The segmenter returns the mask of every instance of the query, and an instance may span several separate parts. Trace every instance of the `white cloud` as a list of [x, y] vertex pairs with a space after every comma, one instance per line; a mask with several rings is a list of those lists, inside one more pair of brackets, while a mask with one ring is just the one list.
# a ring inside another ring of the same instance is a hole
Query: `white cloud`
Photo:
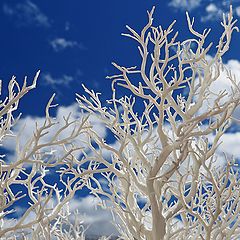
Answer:
[[7, 16], [12, 17], [16, 20], [16, 24], [20, 26], [33, 24], [38, 26], [49, 27], [50, 23], [48, 17], [43, 13], [41, 11], [37, 5], [29, 0], [26, 0], [25, 2], [19, 3], [14, 6], [8, 4], [4, 4], [3, 7], [3, 11]]
[[69, 31], [71, 26], [69, 21], [66, 21], [65, 24], [65, 31]]
[[170, 7], [173, 7], [177, 9], [186, 10], [191, 10], [196, 8], [200, 6], [201, 2], [201, 0], [171, 0], [171, 2], [169, 4]]
[[72, 212], [78, 210], [79, 216], [83, 221], [85, 226], [89, 226], [86, 232], [87, 235], [96, 235], [100, 236], [103, 235], [107, 236], [112, 235], [118, 235], [117, 231], [113, 224], [112, 223], [112, 215], [110, 211], [109, 210], [105, 210], [100, 207], [99, 208], [100, 201], [95, 197], [91, 196], [87, 196], [87, 197], [80, 199], [75, 198], [71, 200], [69, 205], [70, 207], [70, 211]]
[[[230, 3], [226, 4], [223, 2], [214, 2], [216, 3], [211, 3], [207, 5], [205, 9], [206, 13], [206, 14], [201, 17], [201, 21], [203, 22], [210, 21], [218, 21], [222, 20], [223, 14], [225, 14], [230, 11], [229, 10]], [[234, 15], [240, 16], [240, 6], [236, 7], [234, 7], [233, 10]]]
[[[201, 21], [203, 22], [210, 21], [222, 20], [223, 13], [225, 13], [229, 12], [230, 1], [208, 1], [207, 5], [204, 1], [200, 0], [171, 0], [168, 5], [173, 8], [177, 10], [191, 11], [199, 7], [205, 7], [205, 13], [202, 13], [202, 11], [199, 12], [201, 17]], [[238, 6], [233, 8], [233, 12], [238, 16], [240, 16], [240, 6]], [[232, 0], [232, 3], [236, 2], [240, 2], [237, 0]]]
[[[222, 71], [219, 77], [211, 86], [211, 90], [215, 93], [225, 89], [229, 92], [231, 93], [231, 89], [232, 85], [231, 81], [228, 78], [228, 76], [226, 70]], [[237, 82], [239, 82], [240, 76], [240, 63], [239, 61], [234, 59], [229, 59], [227, 63], [224, 64], [225, 67], [233, 73], [236, 77]]]
[[210, 3], [210, 4], [206, 6], [205, 11], [206, 9], [206, 15], [202, 16], [201, 19], [202, 22], [218, 20], [221, 19], [224, 12], [220, 7], [213, 3]]
[[223, 141], [217, 150], [217, 153], [218, 151], [219, 155], [222, 155], [222, 152], [226, 153], [228, 157], [229, 156], [234, 156], [234, 158], [240, 158], [240, 132], [236, 132], [234, 133], [227, 133], [222, 136], [220, 140], [221, 141]]
[[[230, 70], [232, 75], [236, 77], [236, 83], [240, 88], [240, 61], [239, 61], [235, 59], [231, 59], [229, 60], [223, 64], [224, 68], [220, 70], [220, 74], [218, 78], [213, 82], [211, 84], [209, 88], [211, 92], [211, 94], [208, 100], [204, 100], [204, 101], [201, 108], [200, 107], [199, 113], [203, 113], [207, 110], [208, 106], [213, 106], [214, 102], [214, 101], [218, 96], [216, 95], [220, 92], [225, 91], [228, 93], [228, 95], [222, 98], [221, 102], [225, 102], [229, 97], [232, 93], [232, 87], [234, 87], [233, 83], [232, 82], [229, 78], [228, 73], [226, 69]], [[237, 107], [233, 115], [236, 118], [240, 119], [240, 107]], [[209, 55], [207, 55], [206, 58], [207, 61], [211, 61], [212, 57]], [[215, 74], [215, 70], [213, 66], [211, 73], [214, 77]], [[199, 81], [198, 77], [196, 81]], [[197, 101], [197, 98], [194, 100]]]
[[217, 12], [218, 10], [217, 6], [213, 3], [209, 4], [206, 8], [206, 10], [208, 13], [213, 12]]
[[76, 69], [78, 70], [72, 75], [66, 74], [61, 75], [63, 76], [55, 76], [48, 72], [42, 74], [40, 82], [42, 85], [49, 86], [56, 92], [57, 92], [57, 96], [58, 98], [61, 94], [62, 96], [62, 88], [60, 87], [66, 87], [70, 88], [72, 83], [77, 83], [80, 77], [81, 78], [83, 74], [83, 73], [80, 69]]
[[[91, 235], [98, 236], [104, 236], [102, 235], [108, 236], [113, 235], [115, 236], [119, 234], [116, 229], [112, 223], [113, 219], [111, 211], [98, 206], [100, 205], [100, 200], [93, 196], [89, 195], [82, 198], [75, 197], [71, 199], [69, 203], [63, 207], [63, 211], [69, 207], [69, 210], [71, 214], [69, 220], [74, 223], [74, 216], [76, 216], [82, 223], [84, 227], [84, 230], [86, 230], [85, 234], [91, 236]], [[34, 212], [30, 212], [30, 213], [24, 222], [28, 223], [32, 221], [36, 218], [36, 214]], [[52, 198], [48, 203], [47, 207], [52, 208], [56, 207], [57, 203], [56, 199]], [[17, 207], [17, 209], [20, 213], [18, 216], [18, 220], [27, 209], [23, 208]], [[4, 227], [9, 227], [9, 225], [13, 224], [11, 220], [6, 218]], [[14, 221], [17, 222], [17, 219]]]
[[[38, 124], [38, 126], [42, 126], [45, 120], [45, 117], [37, 117], [27, 116], [27, 117], [20, 119], [13, 128], [13, 132], [16, 136], [19, 132], [20, 133], [19, 137], [20, 149], [22, 149], [32, 136], [36, 128], [36, 121]], [[72, 105], [65, 107], [62, 106], [57, 108], [56, 118], [60, 124], [55, 125], [50, 129], [48, 134], [43, 137], [41, 142], [48, 142], [54, 135], [61, 125], [62, 127], [64, 123], [63, 117], [71, 113], [70, 120], [80, 119], [85, 116], [84, 113], [81, 112], [77, 103], [72, 104]], [[5, 149], [11, 152], [7, 155], [6, 160], [11, 162], [15, 162], [17, 157], [15, 152], [16, 146], [16, 137], [9, 137], [4, 139], [2, 145], [4, 149]], [[106, 137], [106, 129], [102, 123], [100, 123], [98, 119], [94, 117], [90, 117], [90, 120], [93, 126], [93, 130], [94, 130], [102, 137]], [[46, 147], [44, 150], [48, 152], [50, 151], [54, 151], [54, 156], [59, 157], [63, 154], [63, 150], [61, 146], [56, 146], [52, 148]], [[86, 140], [86, 136], [83, 134], [74, 140], [75, 146], [84, 146], [83, 140]], [[70, 135], [74, 127], [74, 125], [64, 130], [63, 134], [58, 138], [62, 138]], [[76, 154], [80, 154], [80, 152], [76, 152]]]
[[[231, 93], [231, 87], [233, 86], [229, 79], [228, 80], [227, 72], [223, 70], [219, 78], [212, 84], [211, 89], [215, 93], [220, 91], [226, 89], [227, 92]], [[238, 60], [234, 59], [230, 59], [227, 63], [224, 64], [227, 69], [231, 70], [231, 72], [234, 76], [235, 75], [238, 86], [240, 82], [240, 63]], [[240, 109], [238, 106], [233, 115], [233, 116], [237, 118], [240, 118]]]
[[74, 41], [68, 40], [64, 38], [56, 38], [51, 41], [50, 42], [51, 47], [55, 50], [54, 51], [58, 52], [67, 48], [72, 48], [76, 47], [82, 50], [85, 50], [85, 48], [82, 44], [77, 42], [78, 41]]
[[69, 86], [69, 85], [74, 79], [73, 77], [68, 75], [64, 75], [61, 77], [57, 78], [53, 77], [50, 73], [47, 73], [42, 75], [43, 80], [43, 84], [46, 85], [52, 85], [50, 86], [55, 87], [60, 85], [65, 86]]
[[[64, 212], [69, 210], [71, 214], [68, 219], [63, 217], [65, 221], [69, 221], [69, 223], [76, 223], [76, 217], [83, 228], [82, 229], [85, 235], [89, 237], [94, 236], [92, 237], [109, 236], [118, 236], [118, 233], [112, 222], [113, 222], [112, 214], [109, 209], [104, 209], [98, 205], [100, 205], [100, 200], [93, 196], [89, 195], [86, 197], [80, 198], [76, 197], [70, 200], [70, 202], [63, 206], [60, 215], [65, 216]], [[16, 225], [28, 208], [17, 207], [15, 209], [18, 216], [14, 219], [6, 218], [0, 224], [3, 229]], [[24, 221], [27, 224], [36, 219], [36, 212], [31, 211]], [[47, 208], [52, 209], [57, 206], [57, 202], [56, 198], [52, 198], [47, 204]], [[28, 234], [30, 240], [32, 233], [30, 229], [26, 229], [24, 233]], [[22, 230], [18, 230], [20, 236], [23, 232]], [[56, 239], [53, 235], [51, 239]], [[17, 232], [14, 233], [18, 236]]]
[[[211, 85], [209, 89], [213, 94], [217, 94], [221, 91], [227, 90], [225, 91], [231, 95], [233, 85], [228, 76], [226, 69], [230, 70], [232, 75], [235, 76], [237, 85], [240, 86], [240, 61], [233, 59], [229, 59], [224, 65], [224, 69], [221, 70], [220, 75]], [[239, 145], [240, 139], [240, 132], [235, 132], [233, 133], [225, 133], [221, 138], [219, 142], [223, 142], [216, 151], [216, 155], [218, 159], [215, 166], [220, 166], [226, 163], [224, 158], [223, 151], [229, 156], [233, 155], [236, 159], [240, 157], [240, 149]], [[210, 98], [207, 104], [206, 100], [200, 110], [200, 112], [206, 112], [208, 103], [211, 107], [214, 103], [214, 99], [218, 96], [212, 96], [211, 100]], [[240, 119], [240, 107], [237, 107], [233, 114], [236, 119]], [[212, 143], [214, 136], [211, 133], [208, 137], [211, 144]], [[207, 54], [206, 59], [207, 61], [211, 61], [212, 57]], [[228, 98], [228, 96], [222, 98], [224, 103]], [[214, 76], [214, 68], [212, 72]]]
[[235, 9], [236, 11], [237, 16], [239, 16], [240, 18], [240, 6], [239, 6]]

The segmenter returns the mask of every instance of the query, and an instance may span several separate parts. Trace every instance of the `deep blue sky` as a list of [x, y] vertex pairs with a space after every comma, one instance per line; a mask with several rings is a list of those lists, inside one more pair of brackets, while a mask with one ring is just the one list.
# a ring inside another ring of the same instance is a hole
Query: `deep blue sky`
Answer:
[[[0, 44], [1, 53], [0, 64], [0, 77], [6, 83], [13, 74], [21, 81], [26, 74], [30, 81], [37, 70], [41, 70], [38, 88], [23, 99], [21, 111], [25, 114], [43, 115], [46, 102], [53, 92], [57, 92], [57, 101], [62, 105], [68, 105], [74, 102], [75, 92], [82, 93], [81, 83], [85, 83], [89, 87], [104, 93], [109, 97], [110, 82], [105, 79], [106, 75], [117, 73], [111, 65], [112, 60], [122, 65], [131, 66], [136, 64], [139, 60], [137, 53], [137, 45], [131, 40], [121, 36], [121, 32], [127, 32], [125, 25], [127, 24], [139, 31], [147, 21], [146, 11], [151, 9], [154, 4], [157, 8], [154, 15], [156, 24], [166, 27], [176, 18], [177, 22], [175, 29], [180, 31], [180, 39], [186, 38], [189, 34], [186, 27], [185, 11], [187, 6], [191, 16], [195, 16], [196, 28], [203, 29], [207, 27], [214, 28], [208, 41], [216, 41], [221, 32], [220, 19], [216, 17], [219, 12], [215, 12], [211, 18], [201, 22], [202, 17], [209, 15], [206, 10], [208, 5], [213, 4], [220, 10], [226, 11], [228, 1], [196, 1], [200, 5], [190, 8], [194, 1], [190, 1], [185, 7], [178, 4], [174, 7], [169, 5], [170, 1], [159, 0], [155, 1], [118, 0], [90, 1], [68, 0], [53, 0], [49, 1], [43, 0], [8, 0], [0, 2], [0, 29], [1, 33]], [[239, 51], [239, 35], [235, 34], [233, 39], [231, 52], [225, 58], [240, 58]], [[73, 45], [60, 48], [58, 44], [55, 50], [50, 43], [57, 39], [63, 39]], [[46, 75], [51, 76], [56, 83], [50, 85], [46, 83]], [[237, 0], [232, 2], [236, 9], [240, 4]], [[71, 79], [68, 83], [64, 84], [64, 76]], [[38, 107], [33, 108], [28, 105], [33, 103]]]

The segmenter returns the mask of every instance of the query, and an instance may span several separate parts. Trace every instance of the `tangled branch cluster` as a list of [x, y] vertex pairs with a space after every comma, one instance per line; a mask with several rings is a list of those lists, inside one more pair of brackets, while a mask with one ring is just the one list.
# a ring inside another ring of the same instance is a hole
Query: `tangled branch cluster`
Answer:
[[[229, 49], [232, 33], [236, 28], [231, 9], [228, 16], [224, 16], [222, 24], [224, 30], [217, 46], [213, 57], [209, 58], [208, 53], [213, 43], [205, 47], [205, 42], [210, 30], [205, 30], [201, 34], [194, 29], [194, 21], [187, 15], [188, 28], [194, 37], [181, 42], [176, 40], [179, 32], [173, 33], [173, 28], [175, 21], [165, 30], [160, 27], [152, 26], [154, 8], [148, 15], [148, 23], [139, 34], [127, 25], [130, 34], [123, 34], [137, 42], [142, 64], [138, 67], [125, 67], [112, 63], [121, 73], [110, 77], [112, 81], [112, 87], [113, 95], [110, 108], [103, 107], [99, 99], [99, 95], [85, 88], [91, 99], [78, 95], [79, 106], [90, 113], [95, 113], [116, 138], [117, 144], [110, 145], [90, 130], [94, 142], [98, 147], [92, 147], [96, 162], [104, 163], [106, 172], [101, 175], [108, 181], [108, 188], [102, 188], [93, 174], [87, 185], [97, 197], [104, 195], [109, 198], [114, 207], [115, 212], [123, 224], [119, 229], [125, 239], [237, 239], [239, 235], [239, 177], [236, 168], [236, 162], [226, 156], [226, 166], [222, 166], [216, 151], [223, 135], [231, 123], [233, 113], [240, 101], [239, 84], [230, 71], [224, 68], [222, 57]], [[212, 92], [211, 86], [218, 81], [220, 75], [223, 71], [227, 71], [228, 78], [226, 79], [231, 87], [231, 92]], [[117, 99], [117, 85], [129, 90], [135, 97], [127, 96]], [[142, 102], [143, 110], [136, 112], [136, 105]], [[109, 152], [109, 156], [104, 158], [103, 151]]]

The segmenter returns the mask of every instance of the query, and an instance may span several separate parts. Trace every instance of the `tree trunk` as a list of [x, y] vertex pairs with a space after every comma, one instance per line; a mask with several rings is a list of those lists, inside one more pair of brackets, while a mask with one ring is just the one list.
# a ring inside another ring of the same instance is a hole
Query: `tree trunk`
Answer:
[[156, 200], [156, 195], [154, 190], [153, 183], [154, 180], [148, 180], [147, 184], [149, 199], [151, 204], [152, 220], [152, 240], [163, 240], [166, 232], [166, 226], [165, 219], [162, 214], [162, 204], [159, 205], [157, 199]]

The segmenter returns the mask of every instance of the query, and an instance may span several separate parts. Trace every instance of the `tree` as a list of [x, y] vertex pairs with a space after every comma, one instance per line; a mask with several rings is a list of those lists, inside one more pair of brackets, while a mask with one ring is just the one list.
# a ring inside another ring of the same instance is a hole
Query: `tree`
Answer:
[[[149, 239], [153, 240], [168, 239], [238, 239], [240, 235], [239, 204], [240, 189], [239, 184], [238, 162], [232, 157], [218, 151], [223, 136], [232, 122], [234, 113], [240, 102], [239, 83], [231, 71], [223, 65], [222, 56], [228, 51], [233, 31], [238, 29], [232, 15], [232, 7], [227, 17], [223, 16], [223, 32], [215, 51], [210, 57], [211, 45], [205, 46], [206, 39], [211, 30], [205, 30], [201, 33], [196, 31], [193, 25], [194, 21], [187, 15], [188, 26], [193, 38], [177, 42], [178, 33], [173, 33], [174, 21], [166, 30], [153, 26], [153, 9], [148, 14], [148, 22], [139, 35], [133, 28], [127, 27], [130, 33], [123, 35], [131, 38], [137, 42], [141, 60], [140, 66], [126, 67], [113, 63], [120, 73], [107, 78], [112, 80], [112, 99], [107, 101], [107, 105], [100, 103], [99, 94], [84, 88], [89, 97], [76, 95], [82, 114], [77, 120], [70, 114], [58, 120], [50, 115], [50, 110], [53, 106], [54, 94], [46, 105], [44, 122], [37, 122], [29, 139], [25, 142], [21, 142], [21, 130], [17, 134], [14, 127], [20, 116], [14, 117], [21, 98], [36, 86], [39, 72], [35, 76], [32, 84], [28, 86], [25, 78], [22, 88], [13, 76], [8, 85], [8, 95], [0, 104], [0, 140], [2, 153], [7, 141], [16, 141], [15, 160], [9, 159], [7, 153], [0, 156], [0, 214], [0, 239], [85, 239], [83, 224], [77, 213], [69, 212], [69, 203], [76, 193], [86, 186], [101, 202], [102, 207], [111, 210], [121, 239]], [[96, 117], [108, 130], [109, 136], [115, 138], [116, 142], [110, 142], [108, 138], [104, 139], [94, 128], [93, 121]], [[223, 72], [226, 76], [225, 80], [229, 85], [229, 89], [216, 92], [214, 88]], [[24, 201], [28, 203], [24, 212], [20, 215], [17, 206]], [[126, 89], [126, 94], [120, 98], [119, 86]]]
[[[239, 89], [240, 85], [230, 70], [226, 69], [222, 61], [222, 57], [229, 49], [232, 33], [238, 29], [234, 20], [231, 7], [227, 16], [223, 16], [222, 26], [223, 32], [211, 58], [208, 54], [213, 44], [206, 45], [206, 39], [211, 30], [205, 29], [202, 34], [194, 29], [194, 20], [187, 15], [187, 23], [193, 38], [177, 42], [178, 32], [173, 33], [173, 28], [175, 21], [165, 30], [160, 27], [153, 27], [153, 17], [154, 7], [148, 14], [148, 21], [140, 33], [127, 26], [130, 33], [122, 34], [137, 42], [141, 60], [140, 66], [126, 67], [113, 63], [120, 74], [109, 77], [112, 81], [112, 99], [107, 102], [110, 106], [100, 103], [99, 94], [84, 88], [89, 97], [77, 95], [79, 106], [91, 115], [97, 116], [99, 120], [104, 123], [116, 140], [114, 144], [102, 138], [93, 130], [89, 129], [89, 146], [92, 152], [91, 156], [85, 156], [85, 160], [90, 159], [92, 166], [86, 184], [93, 194], [101, 200], [106, 208], [106, 198], [111, 202], [110, 208], [117, 217], [116, 224], [123, 239], [150, 239], [154, 240], [171, 239], [238, 239], [240, 235], [240, 223], [239, 216], [240, 208], [239, 199], [240, 191], [239, 184], [238, 165], [236, 161], [229, 156], [217, 153], [218, 147], [221, 143], [221, 138], [231, 124], [234, 112], [240, 101]], [[216, 93], [213, 88], [214, 84], [218, 84], [218, 80], [223, 71], [227, 76], [225, 80], [229, 85], [229, 92], [224, 89]], [[118, 86], [127, 89], [125, 96], [119, 97]], [[99, 182], [99, 175], [106, 180]]]
[[[81, 220], [75, 215], [75, 224], [71, 221], [73, 213], [69, 213], [68, 203], [73, 197], [76, 191], [82, 189], [86, 180], [83, 173], [79, 173], [78, 177], [70, 177], [69, 172], [82, 165], [77, 160], [79, 152], [81, 153], [83, 146], [78, 145], [86, 138], [84, 136], [90, 127], [87, 122], [88, 116], [82, 115], [82, 117], [76, 120], [70, 114], [62, 119], [57, 119], [50, 116], [49, 110], [57, 105], [53, 105], [54, 94], [47, 104], [45, 111], [45, 119], [42, 123], [36, 122], [35, 129], [32, 129], [32, 135], [25, 143], [21, 142], [22, 128], [16, 135], [14, 127], [20, 116], [15, 118], [15, 112], [18, 108], [19, 102], [23, 96], [36, 87], [38, 77], [40, 72], [38, 72], [35, 77], [32, 84], [27, 87], [27, 79], [25, 78], [22, 88], [13, 75], [8, 85], [8, 95], [0, 104], [0, 132], [1, 152], [6, 151], [5, 147], [6, 141], [16, 141], [15, 158], [11, 161], [8, 155], [1, 154], [0, 165], [0, 218], [1, 222], [0, 227], [0, 238], [9, 240], [18, 239], [85, 239], [85, 236]], [[22, 212], [20, 207], [25, 208]], [[50, 179], [47, 175], [51, 174]], [[73, 163], [77, 161], [77, 165]]]

